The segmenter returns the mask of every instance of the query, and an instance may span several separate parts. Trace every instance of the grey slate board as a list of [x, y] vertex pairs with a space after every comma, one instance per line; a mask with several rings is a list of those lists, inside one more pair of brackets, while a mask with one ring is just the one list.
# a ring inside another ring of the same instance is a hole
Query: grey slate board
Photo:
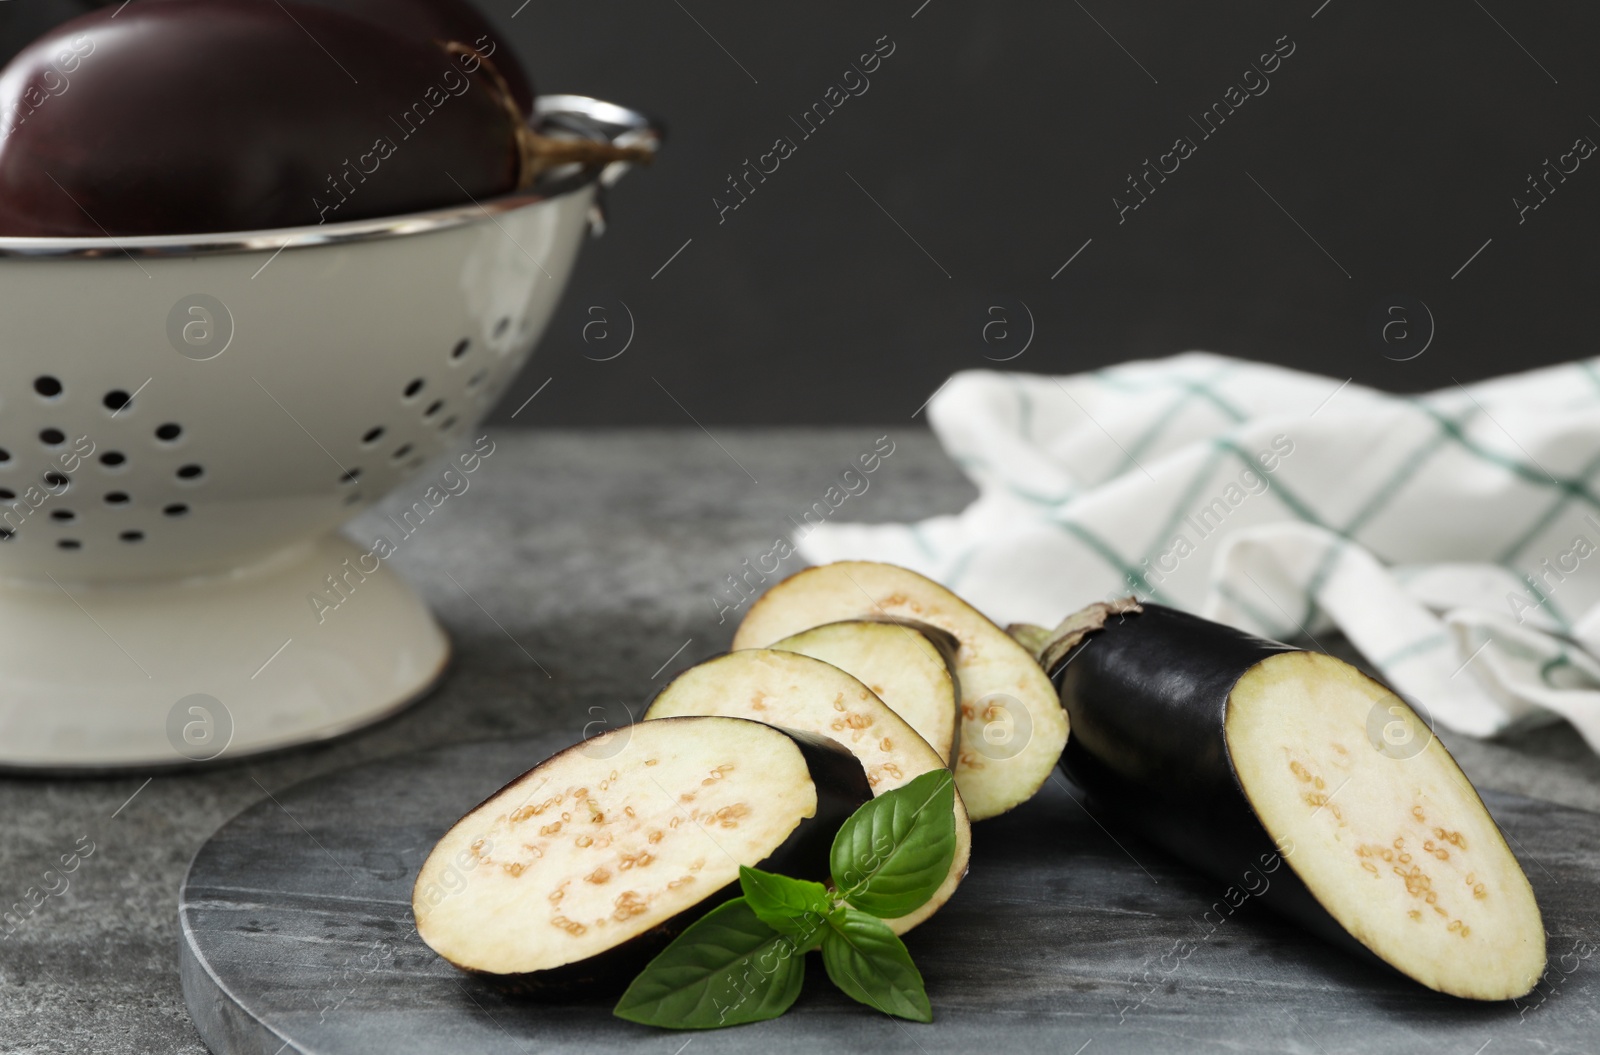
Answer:
[[[761, 1049], [764, 1055], [841, 1050], [920, 1053], [988, 1051], [1091, 1052], [1362, 1052], [1594, 1051], [1600, 1043], [1600, 961], [1589, 956], [1600, 944], [1600, 816], [1506, 793], [1485, 796], [1530, 875], [1549, 931], [1550, 970], [1533, 996], [1519, 1003], [1479, 1004], [1437, 995], [1397, 975], [1362, 966], [1249, 903], [1213, 927], [1199, 921], [1226, 890], [1127, 835], [1105, 832], [1080, 793], [1057, 774], [1035, 801], [974, 829], [973, 870], [953, 901], [906, 941], [924, 975], [937, 1017], [933, 1025], [904, 1024], [855, 1004], [830, 987], [815, 962], [796, 1008], [777, 1021], [693, 1035], [693, 1055]], [[441, 748], [310, 780], [252, 806], [221, 828], [197, 853], [180, 894], [182, 983], [191, 1014], [207, 1044], [217, 1053], [628, 1053], [671, 1055], [687, 1039], [613, 1019], [606, 1000], [543, 1005], [506, 995], [440, 961], [415, 935], [409, 905], [411, 883], [426, 853], [450, 823], [496, 789], [572, 739], [563, 734]]]

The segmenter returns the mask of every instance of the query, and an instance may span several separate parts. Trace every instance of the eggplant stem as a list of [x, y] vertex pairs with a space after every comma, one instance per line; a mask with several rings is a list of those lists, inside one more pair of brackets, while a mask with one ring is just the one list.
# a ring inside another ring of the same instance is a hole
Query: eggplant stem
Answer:
[[1006, 633], [1025, 649], [1037, 661], [1052, 639], [1052, 631], [1036, 624], [1024, 623], [1013, 623], [1006, 626]]
[[516, 102], [508, 83], [492, 61], [468, 45], [450, 40], [442, 45], [447, 53], [457, 56], [472, 56], [478, 61], [480, 70], [487, 76], [495, 100], [510, 116], [518, 156], [516, 190], [528, 189], [543, 173], [566, 164], [578, 164], [588, 167], [598, 167], [618, 161], [647, 165], [654, 160], [654, 151], [646, 147], [624, 146], [584, 139], [565, 139], [541, 135], [531, 128]]
[[518, 137], [519, 146], [523, 148], [523, 166], [521, 186], [525, 187], [550, 169], [572, 163], [596, 167], [619, 161], [648, 165], [654, 158], [654, 151], [646, 147], [632, 146], [627, 147], [590, 140], [556, 138], [538, 134], [524, 125]]
[[1039, 627], [1026, 624], [1015, 624], [1007, 631], [1033, 653], [1047, 675], [1053, 674], [1055, 667], [1090, 634], [1103, 628], [1110, 617], [1142, 612], [1143, 608], [1134, 596], [1130, 596], [1106, 602], [1096, 602], [1068, 616], [1052, 630], [1046, 631]]

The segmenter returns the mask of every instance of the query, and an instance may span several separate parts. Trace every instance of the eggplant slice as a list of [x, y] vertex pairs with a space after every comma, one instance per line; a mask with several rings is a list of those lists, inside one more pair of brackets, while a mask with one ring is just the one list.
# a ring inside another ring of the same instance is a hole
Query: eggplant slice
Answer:
[[1063, 624], [1070, 645], [1051, 671], [1074, 730], [1061, 762], [1065, 773], [1123, 823], [1229, 885], [1264, 888], [1259, 899], [1340, 946], [1379, 959], [1431, 989], [1461, 997], [1495, 1001], [1523, 996], [1537, 984], [1546, 963], [1545, 933], [1532, 889], [1495, 822], [1447, 750], [1407, 704], [1385, 686], [1338, 659], [1272, 642], [1168, 607], [1096, 605]]
[[[862, 682], [828, 663], [792, 652], [751, 648], [718, 656], [683, 672], [660, 692], [644, 714], [644, 722], [676, 716], [714, 714], [748, 718], [835, 740], [859, 759], [874, 796], [896, 788], [925, 773], [947, 767], [938, 753]], [[947, 880], [928, 903], [907, 916], [885, 921], [897, 933], [904, 933], [930, 916], [950, 898], [967, 870], [971, 843], [969, 820], [959, 792], [955, 799], [957, 848]]]
[[962, 716], [955, 770], [957, 785], [974, 821], [996, 816], [1033, 797], [1055, 767], [1068, 736], [1068, 720], [1048, 679], [1030, 653], [989, 619], [938, 583], [898, 566], [873, 562], [840, 562], [806, 569], [776, 584], [752, 605], [734, 637], [733, 649], [763, 647], [812, 627], [845, 619], [903, 619], [926, 623], [952, 634], [958, 640], [957, 671]]
[[456, 823], [438, 843], [420, 870], [412, 896], [418, 935], [447, 961], [467, 970], [510, 978], [526, 988], [625, 985], [672, 937], [714, 904], [737, 893], [739, 865], [757, 866], [812, 880], [827, 879], [832, 838], [845, 819], [872, 796], [858, 761], [831, 741], [736, 718], [692, 717], [621, 727], [561, 751], [503, 788]]
[[949, 763], [954, 763], [958, 741], [959, 685], [953, 672], [959, 645], [952, 636], [933, 627], [906, 622], [848, 620], [818, 626], [775, 642], [771, 648], [798, 653], [827, 662], [857, 678], [904, 720]]

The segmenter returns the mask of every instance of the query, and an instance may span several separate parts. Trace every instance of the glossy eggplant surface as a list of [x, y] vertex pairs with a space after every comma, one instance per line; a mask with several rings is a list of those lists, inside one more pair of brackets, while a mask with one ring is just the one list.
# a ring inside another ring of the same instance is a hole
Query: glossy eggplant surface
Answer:
[[1531, 888], [1495, 823], [1449, 753], [1409, 706], [1392, 691], [1341, 660], [1264, 639], [1162, 605], [1144, 604], [1106, 618], [1053, 663], [1050, 671], [1073, 727], [1060, 767], [1092, 797], [1096, 810], [1215, 877], [1221, 902], [1233, 905], [1239, 892], [1295, 919], [1317, 935], [1368, 959], [1375, 957], [1435, 990], [1482, 1000], [1522, 996], [1537, 983], [1545, 962], [1544, 930]]

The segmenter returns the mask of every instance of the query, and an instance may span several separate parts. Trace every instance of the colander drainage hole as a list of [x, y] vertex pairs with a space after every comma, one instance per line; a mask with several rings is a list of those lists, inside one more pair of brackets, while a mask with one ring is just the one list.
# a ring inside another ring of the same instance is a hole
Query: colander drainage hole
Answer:
[[359, 480], [363, 471], [359, 468], [354, 468], [346, 471], [340, 478], [338, 482], [342, 485], [347, 485], [352, 484]]
[[175, 423], [164, 423], [155, 429], [155, 434], [159, 440], [166, 442], [173, 442], [180, 438], [183, 432], [182, 427]]
[[468, 390], [476, 389], [485, 379], [487, 375], [486, 371], [480, 370], [469, 378], [467, 385]]
[[108, 451], [100, 456], [100, 462], [107, 467], [115, 467], [120, 466], [126, 462], [126, 457], [123, 453], [116, 451]]
[[453, 415], [446, 418], [441, 422], [439, 427], [442, 431], [446, 431], [453, 427], [457, 422], [458, 419]]
[[362, 443], [366, 445], [374, 444], [384, 436], [386, 429], [382, 426], [375, 426], [366, 432], [362, 438]]
[[65, 442], [65, 435], [60, 429], [54, 428], [45, 428], [39, 432], [39, 439], [45, 444], [49, 446], [59, 446]]
[[188, 464], [180, 467], [175, 474], [179, 479], [190, 481], [200, 478], [204, 473], [203, 467], [197, 464]]
[[413, 446], [408, 443], [396, 449], [392, 457], [394, 461], [399, 462], [412, 452]]
[[0, 529], [0, 542], [9, 542], [14, 536], [14, 531], [7, 529]]
[[451, 360], [459, 360], [465, 357], [470, 350], [470, 340], [464, 338], [455, 345], [450, 354]]
[[38, 395], [47, 398], [55, 398], [63, 392], [63, 384], [56, 378], [49, 375], [43, 375], [36, 378], [33, 383], [34, 389]]
[[508, 317], [502, 317], [496, 324], [494, 330], [494, 336], [497, 338], [503, 336], [510, 326], [512, 320]]
[[130, 543], [134, 543], [144, 540], [144, 532], [136, 530], [130, 530], [119, 533], [119, 537], [123, 542]]
[[10, 462], [11, 457], [9, 451], [0, 447], [0, 463]]
[[445, 404], [443, 400], [436, 400], [425, 409], [424, 418], [431, 418], [442, 410]]
[[62, 539], [57, 541], [57, 547], [64, 550], [76, 550], [81, 549], [82, 544], [79, 540], [73, 539]]
[[414, 398], [423, 388], [426, 382], [421, 378], [416, 378], [406, 385], [403, 391], [404, 398], [409, 399]]
[[70, 488], [71, 481], [66, 475], [56, 471], [49, 471], [43, 475], [42, 480], [47, 487], [57, 494], [63, 493]]
[[180, 503], [166, 505], [163, 509], [164, 516], [173, 517], [181, 517], [187, 515], [191, 508], [186, 504]]
[[128, 493], [117, 491], [107, 493], [104, 497], [105, 502], [112, 505], [122, 505], [127, 504], [130, 500]]
[[65, 523], [74, 521], [77, 515], [71, 510], [58, 509], [52, 511], [50, 515], [52, 520]]
[[108, 391], [104, 396], [102, 402], [106, 408], [114, 412], [119, 411], [130, 404], [132, 398], [127, 392], [119, 389]]
[[14, 491], [7, 488], [0, 488], [0, 500], [7, 501], [15, 500], [16, 496]]

